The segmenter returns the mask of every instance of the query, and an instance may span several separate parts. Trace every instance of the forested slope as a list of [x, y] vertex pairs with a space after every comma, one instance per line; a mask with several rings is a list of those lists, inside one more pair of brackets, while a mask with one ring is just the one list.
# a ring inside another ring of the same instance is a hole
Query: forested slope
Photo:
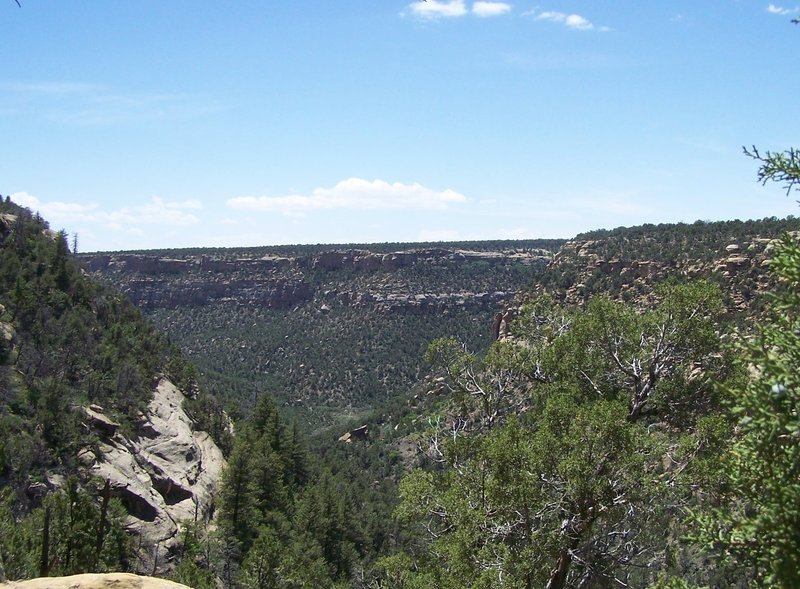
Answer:
[[2, 330], [0, 362], [0, 486], [2, 490], [0, 553], [1, 575], [16, 578], [45, 573], [66, 574], [92, 570], [127, 568], [134, 553], [123, 529], [127, 512], [101, 481], [93, 481], [79, 463], [79, 450], [99, 447], [104, 433], [90, 424], [107, 425], [129, 436], [151, 400], [156, 377], [171, 366], [179, 370], [183, 361], [133, 305], [117, 292], [85, 278], [69, 251], [64, 233], [51, 231], [44, 219], [6, 200], [0, 204], [0, 326]]
[[83, 255], [81, 259], [94, 275], [125, 291], [198, 365], [205, 384], [219, 397], [236, 403], [248, 412], [258, 395], [267, 390], [305, 421], [318, 426], [373, 408], [412, 385], [424, 369], [422, 357], [428, 341], [453, 333], [479, 348], [490, 343], [492, 317], [538, 276], [563, 240], [530, 240], [526, 241], [437, 244], [377, 244], [353, 246], [290, 246], [236, 250], [184, 250]]

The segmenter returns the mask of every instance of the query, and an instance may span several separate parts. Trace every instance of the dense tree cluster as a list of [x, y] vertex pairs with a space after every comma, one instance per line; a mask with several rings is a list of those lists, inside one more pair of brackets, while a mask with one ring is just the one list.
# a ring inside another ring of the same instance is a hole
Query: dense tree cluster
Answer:
[[298, 307], [289, 311], [217, 304], [200, 307], [151, 310], [150, 317], [170, 333], [172, 337], [201, 368], [204, 386], [218, 398], [240, 405], [245, 413], [250, 411], [260, 390], [266, 387], [302, 421], [316, 427], [337, 421], [343, 413], [379, 406], [393, 396], [404, 393], [420, 376], [425, 368], [422, 358], [428, 341], [453, 333], [478, 348], [488, 347], [493, 309], [477, 310], [453, 309], [446, 313], [386, 313], [335, 304], [322, 316], [318, 304]]
[[18, 489], [43, 469], [69, 468], [73, 463], [79, 445], [91, 442], [90, 434], [80, 427], [79, 408], [90, 403], [100, 404], [111, 417], [117, 419], [129, 430], [137, 414], [148, 404], [156, 375], [166, 368], [180, 376], [187, 364], [136, 308], [116, 292], [84, 277], [69, 250], [65, 232], [52, 232], [43, 219], [5, 199], [0, 205], [0, 320], [4, 336], [0, 343], [0, 478]]
[[[526, 308], [513, 341], [498, 342], [482, 360], [456, 347], [453, 340], [433, 343], [431, 355], [445, 360], [456, 403], [448, 423], [430, 448], [435, 468], [416, 470], [402, 482], [399, 516], [410, 524], [423, 521], [431, 540], [408, 554], [406, 561], [422, 572], [397, 586], [422, 587], [566, 587], [645, 586], [668, 568], [666, 560], [673, 537], [664, 537], [665, 526], [680, 524], [679, 506], [692, 502], [680, 474], [687, 469], [690, 447], [694, 456], [710, 450], [705, 436], [711, 423], [719, 420], [713, 382], [727, 377], [719, 342], [718, 321], [722, 308], [719, 290], [706, 282], [663, 287], [657, 307], [644, 313], [608, 299], [597, 298], [584, 310], [557, 307], [552, 301], [537, 301]], [[397, 561], [386, 566], [395, 577]]]
[[287, 427], [270, 395], [261, 395], [251, 417], [240, 425], [222, 482], [216, 533], [206, 538], [206, 544], [196, 541], [197, 531], [185, 541], [187, 553], [175, 576], [177, 580], [194, 583], [194, 587], [213, 587], [215, 578], [222, 579], [226, 587], [324, 587], [347, 586], [367, 548], [351, 482], [333, 473], [330, 466], [323, 466], [309, 456], [305, 440], [296, 424]]

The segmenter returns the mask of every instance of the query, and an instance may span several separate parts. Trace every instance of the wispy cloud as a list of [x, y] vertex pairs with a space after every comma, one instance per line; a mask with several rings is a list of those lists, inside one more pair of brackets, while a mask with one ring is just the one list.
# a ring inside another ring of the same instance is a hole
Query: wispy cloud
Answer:
[[43, 201], [37, 197], [26, 192], [18, 192], [10, 195], [11, 199], [18, 204], [39, 212], [55, 226], [63, 223], [74, 224], [78, 223], [99, 225], [107, 229], [123, 229], [130, 230], [138, 226], [185, 226], [199, 222], [199, 218], [191, 212], [203, 208], [198, 200], [166, 201], [156, 195], [139, 204], [106, 211], [94, 203], [86, 204], [82, 203], [55, 201]]
[[427, 0], [428, 1], [421, 0], [407, 6], [412, 14], [418, 17], [426, 19], [434, 19], [456, 17], [464, 16], [468, 12], [464, 0], [451, 0], [447, 1]]
[[31, 83], [15, 82], [7, 83], [0, 85], [0, 90], [7, 92], [25, 93], [29, 94], [46, 95], [84, 94], [101, 91], [102, 87], [95, 84], [75, 82], [63, 82], [49, 81], [47, 82], [35, 82]]
[[800, 7], [788, 8], [776, 5], [770, 3], [765, 10], [769, 13], [784, 16], [800, 13]]
[[490, 232], [472, 231], [465, 231], [448, 228], [429, 228], [421, 229], [417, 234], [415, 240], [425, 242], [434, 242], [439, 241], [443, 242], [485, 240], [490, 239], [529, 239], [536, 233], [528, 227], [515, 226], [517, 227], [502, 228], [498, 230], [494, 229]]
[[511, 10], [511, 5], [503, 2], [476, 1], [472, 7], [472, 13], [477, 16], [482, 17], [489, 17], [498, 16], [509, 13]]
[[595, 30], [605, 32], [611, 30], [607, 26], [597, 26], [584, 16], [573, 13], [567, 13], [555, 11], [548, 11], [538, 12], [532, 11], [524, 14], [532, 16], [537, 20], [542, 21], [547, 21], [562, 24], [568, 28], [575, 30], [583, 30], [581, 31]]
[[226, 202], [232, 209], [274, 212], [286, 215], [300, 215], [317, 210], [344, 209], [365, 210], [388, 209], [444, 209], [453, 204], [461, 203], [467, 200], [464, 195], [449, 189], [437, 191], [417, 183], [410, 184], [392, 183], [377, 179], [372, 181], [358, 178], [349, 178], [338, 183], [332, 187], [322, 187], [314, 189], [310, 195], [295, 194], [283, 196], [247, 196], [232, 198]]
[[423, 19], [432, 20], [446, 18], [462, 17], [470, 13], [481, 18], [498, 16], [509, 13], [512, 7], [509, 3], [497, 1], [479, 0], [475, 2], [468, 8], [465, 0], [418, 0], [406, 7], [412, 15]]
[[81, 82], [46, 81], [42, 82], [13, 82], [0, 85], [0, 91], [4, 92], [6, 99], [16, 96], [15, 117], [27, 112], [35, 117], [66, 124], [85, 126], [99, 126], [120, 123], [159, 120], [178, 117], [185, 118], [222, 110], [220, 105], [195, 97], [168, 93], [152, 92], [123, 93], [101, 85]]

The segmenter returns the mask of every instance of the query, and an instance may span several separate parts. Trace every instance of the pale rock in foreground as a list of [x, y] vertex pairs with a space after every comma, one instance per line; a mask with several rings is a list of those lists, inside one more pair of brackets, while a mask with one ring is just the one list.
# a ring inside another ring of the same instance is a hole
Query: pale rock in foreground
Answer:
[[110, 573], [108, 574], [83, 574], [65, 577], [56, 577], [40, 578], [23, 581], [11, 582], [0, 584], [0, 588], [17, 589], [192, 589], [184, 585], [162, 579], [147, 577], [126, 573]]

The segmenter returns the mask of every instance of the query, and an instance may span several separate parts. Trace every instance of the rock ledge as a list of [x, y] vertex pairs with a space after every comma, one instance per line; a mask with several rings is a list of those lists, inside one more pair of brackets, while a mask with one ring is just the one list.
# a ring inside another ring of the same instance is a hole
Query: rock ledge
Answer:
[[109, 573], [107, 574], [83, 574], [64, 577], [54, 577], [40, 578], [23, 581], [8, 582], [0, 584], [0, 588], [19, 589], [192, 589], [185, 585], [157, 578], [145, 577], [127, 573]]

